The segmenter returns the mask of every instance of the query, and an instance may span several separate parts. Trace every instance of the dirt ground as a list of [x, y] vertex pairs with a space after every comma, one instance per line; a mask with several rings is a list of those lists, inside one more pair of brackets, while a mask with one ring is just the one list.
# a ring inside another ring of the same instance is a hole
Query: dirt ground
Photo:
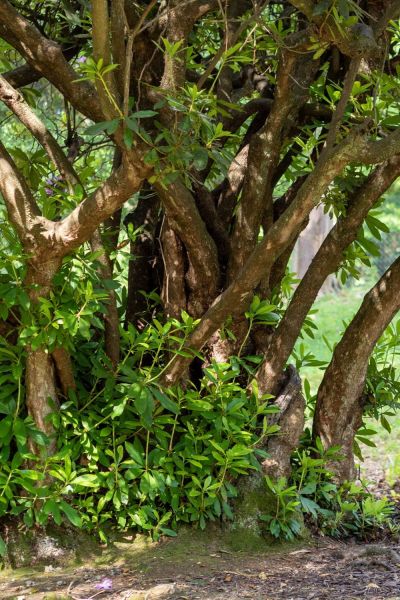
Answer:
[[[71, 567], [59, 566], [56, 559], [42, 561], [41, 566], [4, 571], [0, 572], [0, 598], [10, 600], [208, 600], [240, 600], [249, 598], [256, 600], [349, 600], [362, 598], [372, 600], [400, 600], [400, 542], [392, 541], [370, 544], [344, 543], [322, 538], [282, 545], [269, 545], [257, 539], [244, 539], [243, 534], [227, 533], [215, 527], [204, 532], [182, 531], [177, 538], [165, 539], [155, 545], [143, 536], [119, 539], [111, 548], [89, 547], [82, 550], [79, 564]], [[378, 495], [386, 492], [383, 474], [374, 462], [368, 469], [373, 476]]]
[[371, 600], [400, 599], [400, 544], [346, 544], [324, 539], [301, 546], [297, 545], [271, 547], [267, 546], [251, 550], [235, 549], [235, 543], [223, 536], [196, 535], [196, 541], [188, 530], [176, 539], [151, 544], [143, 538], [138, 541], [127, 540], [117, 543], [115, 548], [98, 556], [88, 557], [87, 561], [75, 568], [45, 567], [4, 572], [0, 574], [0, 598], [20, 600], [75, 600], [104, 599], [113, 600], [198, 599], [223, 600], [260, 599], [310, 600], [367, 598]]

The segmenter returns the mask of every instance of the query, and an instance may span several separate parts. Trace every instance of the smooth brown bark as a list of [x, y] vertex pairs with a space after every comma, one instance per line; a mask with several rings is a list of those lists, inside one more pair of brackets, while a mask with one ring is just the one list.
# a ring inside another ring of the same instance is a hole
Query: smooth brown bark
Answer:
[[182, 311], [187, 309], [187, 302], [185, 286], [185, 269], [184, 252], [182, 244], [168, 220], [169, 219], [165, 219], [162, 226], [161, 234], [162, 256], [164, 271], [163, 283], [161, 295], [166, 315], [180, 320]]
[[261, 394], [266, 393], [276, 393], [279, 380], [301, 330], [303, 323], [317, 296], [326, 278], [337, 270], [343, 258], [343, 250], [356, 239], [359, 228], [362, 224], [368, 212], [400, 174], [400, 158], [396, 157], [375, 169], [360, 188], [354, 192], [348, 203], [346, 214], [341, 217], [327, 236], [295, 291], [290, 303], [278, 326], [271, 337], [264, 359], [258, 370], [256, 377]]
[[332, 465], [338, 479], [342, 481], [354, 477], [353, 443], [355, 434], [361, 424], [363, 403], [363, 395], [369, 358], [377, 341], [400, 308], [400, 258], [398, 258], [365, 297], [359, 310], [351, 322], [334, 351], [332, 359], [326, 371], [318, 392], [313, 428], [314, 437], [319, 437], [326, 448], [336, 445], [341, 446], [344, 460]]

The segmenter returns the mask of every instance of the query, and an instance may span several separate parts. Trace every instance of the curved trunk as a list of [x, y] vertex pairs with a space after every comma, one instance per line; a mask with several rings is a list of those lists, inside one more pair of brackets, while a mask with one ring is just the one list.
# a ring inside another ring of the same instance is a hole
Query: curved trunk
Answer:
[[[44, 346], [34, 350], [28, 345], [26, 349], [27, 354], [26, 365], [26, 404], [29, 414], [34, 421], [36, 427], [48, 435], [50, 439], [50, 443], [47, 449], [48, 454], [54, 453], [56, 445], [53, 426], [48, 418], [57, 406], [57, 397], [55, 371], [52, 357]], [[25, 282], [31, 302], [34, 306], [41, 297], [46, 297], [50, 292], [52, 280], [60, 265], [60, 260], [56, 259], [46, 262], [32, 261], [28, 266]], [[37, 453], [34, 444], [30, 444], [32, 451]]]
[[331, 466], [340, 481], [351, 479], [354, 475], [353, 445], [354, 437], [361, 423], [363, 406], [363, 394], [369, 359], [377, 341], [400, 307], [400, 256], [385, 273], [375, 286], [366, 295], [359, 310], [336, 347], [319, 389], [313, 425], [313, 435], [320, 438], [325, 448], [338, 445], [342, 447], [343, 460]]
[[267, 440], [268, 457], [263, 461], [262, 465], [263, 473], [276, 480], [282, 477], [289, 478], [292, 470], [291, 461], [291, 457], [294, 449], [298, 447], [300, 438], [303, 432], [305, 420], [304, 412], [305, 410], [305, 401], [302, 391], [301, 379], [293, 365], [289, 365], [285, 377], [281, 390], [273, 404], [279, 408], [279, 413], [272, 416], [269, 420], [270, 425], [275, 424], [279, 424], [279, 432], [274, 436]]
[[270, 340], [265, 354], [265, 358], [258, 369], [257, 378], [260, 393], [276, 393], [279, 381], [287, 361], [300, 334], [303, 323], [317, 296], [326, 278], [337, 270], [343, 259], [343, 251], [356, 239], [358, 230], [369, 211], [396, 178], [400, 169], [400, 158], [396, 157], [377, 168], [359, 189], [355, 191], [349, 201], [346, 216], [341, 217], [326, 237], [299, 284], [283, 317]]

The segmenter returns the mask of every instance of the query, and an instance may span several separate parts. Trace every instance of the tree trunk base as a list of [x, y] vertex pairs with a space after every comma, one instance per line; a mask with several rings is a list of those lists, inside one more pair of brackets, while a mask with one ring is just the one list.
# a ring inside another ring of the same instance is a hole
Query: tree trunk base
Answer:
[[[277, 502], [276, 496], [269, 490], [261, 473], [256, 473], [242, 479], [238, 487], [238, 497], [234, 507], [234, 521], [229, 524], [229, 531], [232, 536], [237, 538], [238, 542], [248, 545], [259, 543], [261, 538], [270, 543], [277, 541], [268, 531], [265, 522], [260, 519], [264, 515], [275, 515]], [[309, 533], [304, 524], [304, 519], [300, 509], [292, 516], [299, 522], [300, 528], [299, 537], [304, 539], [309, 537]]]
[[269, 457], [263, 461], [262, 466], [264, 474], [275, 480], [281, 477], [289, 478], [291, 471], [290, 459], [294, 449], [298, 447], [301, 434], [303, 433], [305, 420], [304, 416], [305, 406], [305, 401], [302, 393], [301, 380], [295, 368], [289, 364], [286, 374], [286, 378], [283, 389], [277, 396], [274, 404], [279, 407], [280, 412], [273, 416], [272, 422], [277, 423], [280, 427], [279, 432], [269, 440], [267, 448]]

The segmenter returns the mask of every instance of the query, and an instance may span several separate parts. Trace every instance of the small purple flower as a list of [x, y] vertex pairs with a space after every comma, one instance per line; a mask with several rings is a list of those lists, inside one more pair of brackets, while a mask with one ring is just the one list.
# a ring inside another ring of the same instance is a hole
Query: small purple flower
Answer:
[[54, 195], [54, 191], [53, 190], [49, 188], [45, 188], [45, 192], [47, 196], [52, 196]]
[[85, 63], [87, 59], [87, 57], [85, 56], [80, 56], [79, 58], [78, 56], [77, 62], [81, 64]]
[[113, 585], [112, 581], [110, 578], [106, 578], [94, 587], [97, 589], [102, 590], [111, 590]]
[[45, 181], [47, 185], [51, 186], [51, 184], [52, 186], [54, 182], [52, 178], [47, 178]]

